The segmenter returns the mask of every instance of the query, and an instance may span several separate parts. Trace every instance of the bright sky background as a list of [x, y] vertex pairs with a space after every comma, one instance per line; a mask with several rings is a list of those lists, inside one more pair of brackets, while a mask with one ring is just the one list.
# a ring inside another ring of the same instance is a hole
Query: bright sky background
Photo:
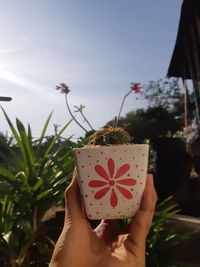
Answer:
[[[12, 96], [12, 102], [0, 102], [14, 123], [17, 116], [25, 125], [30, 122], [35, 137], [40, 135], [42, 127], [50, 112], [54, 110], [48, 134], [53, 134], [53, 123], [63, 125], [70, 120], [70, 116], [66, 108], [64, 96], [59, 93], [53, 88], [62, 81], [69, 85], [71, 91], [68, 96], [71, 107], [82, 104], [86, 105], [85, 114], [95, 129], [102, 126], [117, 114], [123, 97], [129, 90], [130, 82], [139, 82], [143, 84], [151, 80], [158, 80], [166, 75], [176, 38], [182, 0], [63, 0], [36, 0], [32, 1], [22, 0], [0, 0], [0, 96]], [[122, 114], [145, 105], [136, 99], [133, 93], [127, 100]], [[84, 132], [73, 122], [63, 136], [75, 135], [75, 137], [83, 136]], [[0, 111], [0, 131], [5, 132], [9, 129]]]

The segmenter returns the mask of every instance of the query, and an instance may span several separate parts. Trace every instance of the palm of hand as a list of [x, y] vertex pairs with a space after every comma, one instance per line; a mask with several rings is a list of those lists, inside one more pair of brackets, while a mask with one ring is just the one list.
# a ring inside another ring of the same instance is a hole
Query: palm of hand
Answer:
[[[124, 233], [119, 233], [117, 226], [117, 221], [102, 221], [100, 225], [93, 231], [91, 227], [87, 221], [81, 219], [75, 223], [70, 225], [68, 231], [72, 234], [68, 235], [68, 241], [72, 249], [70, 249], [69, 253], [65, 254], [67, 259], [75, 264], [70, 267], [86, 267], [108, 267], [110, 266], [115, 267], [134, 267], [138, 266], [141, 267], [145, 266], [144, 252], [136, 246], [128, 233], [127, 229], [124, 229]], [[72, 253], [72, 251], [76, 251], [76, 253]]]

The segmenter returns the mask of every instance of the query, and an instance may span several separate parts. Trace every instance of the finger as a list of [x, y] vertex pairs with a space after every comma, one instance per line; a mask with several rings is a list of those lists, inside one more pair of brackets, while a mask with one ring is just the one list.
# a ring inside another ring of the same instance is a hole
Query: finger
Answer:
[[68, 187], [65, 192], [65, 204], [66, 208], [65, 213], [65, 220], [71, 221], [82, 218], [85, 218], [81, 197], [80, 191], [78, 183], [77, 176], [78, 176], [76, 168], [74, 170], [72, 181], [70, 185]]
[[147, 175], [147, 180], [145, 189], [143, 195], [140, 208], [133, 219], [130, 226], [130, 234], [129, 238], [131, 239], [133, 245], [137, 246], [138, 248], [145, 249], [146, 239], [149, 230], [151, 225], [157, 199], [157, 197], [153, 182], [153, 176], [150, 174]]
[[116, 236], [117, 229], [116, 225], [117, 227], [118, 220], [102, 220], [101, 222], [94, 231], [95, 231], [98, 236], [106, 243], [112, 242], [115, 236]]

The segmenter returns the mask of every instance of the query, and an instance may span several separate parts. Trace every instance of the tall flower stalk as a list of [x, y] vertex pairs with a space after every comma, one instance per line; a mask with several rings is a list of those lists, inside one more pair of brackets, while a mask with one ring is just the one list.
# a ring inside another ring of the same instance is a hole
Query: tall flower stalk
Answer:
[[81, 104], [80, 107], [76, 106], [74, 106], [77, 110], [74, 112], [80, 112], [80, 113], [84, 120], [88, 125], [92, 131], [96, 131], [94, 129], [88, 120], [85, 116], [83, 112], [83, 109], [86, 107]]
[[[79, 122], [75, 117], [71, 110], [70, 106], [69, 105], [67, 96], [70, 91], [68, 86], [64, 83], [60, 83], [60, 85], [56, 86], [56, 90], [60, 90], [60, 92], [65, 94], [65, 99], [67, 107], [68, 110], [72, 118], [79, 126], [81, 128], [87, 133], [89, 133], [87, 129], [83, 126]], [[124, 97], [121, 104], [120, 108], [119, 113], [115, 120], [115, 127], [119, 126], [118, 125], [122, 110], [126, 99], [132, 92], [137, 93], [139, 93], [140, 92], [142, 87], [141, 88], [140, 83], [131, 83], [130, 90]], [[79, 106], [81, 107], [75, 106], [76, 110], [75, 112], [80, 112], [80, 113], [84, 120], [84, 123], [85, 121], [93, 132], [94, 130], [94, 129], [83, 113], [83, 109], [86, 107], [82, 105]]]
[[133, 92], [138, 93], [140, 92], [142, 87], [141, 88], [140, 83], [131, 83], [130, 89], [132, 89], [126, 94], [125, 95], [122, 101], [119, 112], [118, 116], [116, 120], [115, 126], [116, 126], [117, 128], [118, 124], [121, 114], [124, 104], [125, 101], [128, 96]]
[[60, 83], [60, 85], [58, 86], [56, 86], [56, 90], [60, 90], [62, 94], [63, 92], [65, 95], [65, 99], [67, 107], [68, 110], [72, 118], [79, 126], [81, 128], [87, 133], [88, 133], [87, 129], [78, 122], [78, 121], [73, 114], [71, 110], [69, 105], [67, 96], [70, 91], [68, 86], [64, 83]]

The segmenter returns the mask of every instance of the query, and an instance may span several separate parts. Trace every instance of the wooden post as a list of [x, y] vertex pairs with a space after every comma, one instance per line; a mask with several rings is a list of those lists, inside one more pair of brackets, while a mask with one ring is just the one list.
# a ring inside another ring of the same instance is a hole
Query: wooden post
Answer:
[[185, 127], [187, 130], [188, 124], [188, 119], [189, 121], [188, 114], [188, 92], [187, 83], [185, 79], [183, 81], [183, 85], [185, 90], [184, 95], [184, 121]]
[[199, 95], [198, 82], [194, 80], [193, 81], [193, 88], [195, 99], [195, 106], [196, 110], [197, 124], [199, 131], [200, 129], [200, 102]]

